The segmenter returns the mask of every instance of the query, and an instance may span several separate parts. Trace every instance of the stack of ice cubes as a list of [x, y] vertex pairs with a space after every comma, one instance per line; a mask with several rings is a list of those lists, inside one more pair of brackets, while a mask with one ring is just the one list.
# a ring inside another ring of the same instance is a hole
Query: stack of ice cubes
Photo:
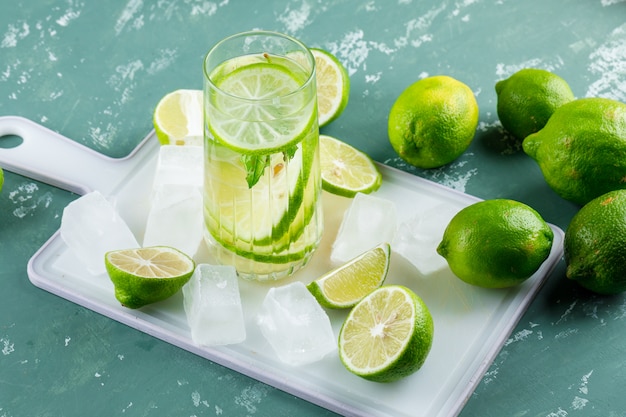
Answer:
[[71, 251], [79, 261], [84, 263], [88, 271], [95, 275], [106, 273], [104, 258], [105, 253], [112, 250], [135, 248], [139, 246], [138, 242], [126, 223], [120, 216], [113, 204], [98, 191], [94, 191], [80, 197], [72, 202], [64, 209], [61, 222], [60, 233], [61, 237]]
[[315, 362], [336, 349], [336, 339], [333, 333], [329, 317], [314, 297], [302, 282], [297, 281], [280, 287], [274, 287], [269, 290], [262, 304], [260, 311], [257, 316], [257, 322], [263, 335], [281, 361], [290, 365], [297, 366]]
[[239, 343], [245, 340], [246, 332], [236, 270], [231, 266], [217, 266], [206, 264], [198, 264], [191, 278], [182, 288], [184, 299], [184, 308], [191, 331], [192, 340], [199, 345], [207, 346]]
[[143, 241], [143, 246], [170, 246], [178, 249], [192, 257], [196, 254], [202, 240], [203, 228], [202, 201], [203, 167], [203, 148], [199, 146], [162, 145], [159, 150], [159, 154], [153, 184], [153, 191]]

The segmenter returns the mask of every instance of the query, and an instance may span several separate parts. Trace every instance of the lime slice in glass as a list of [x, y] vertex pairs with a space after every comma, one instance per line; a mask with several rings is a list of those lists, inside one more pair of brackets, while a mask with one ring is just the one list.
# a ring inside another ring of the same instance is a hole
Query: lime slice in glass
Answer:
[[[280, 152], [297, 144], [312, 129], [316, 114], [314, 110], [315, 100], [313, 94], [307, 94], [300, 91], [305, 80], [291, 69], [296, 65], [287, 66], [266, 62], [245, 65], [212, 81], [223, 93], [210, 95], [207, 105], [212, 107], [208, 124], [210, 132], [218, 141], [234, 151], [244, 154], [266, 154]], [[280, 61], [278, 57], [273, 57], [278, 62], [288, 61], [284, 58]]]

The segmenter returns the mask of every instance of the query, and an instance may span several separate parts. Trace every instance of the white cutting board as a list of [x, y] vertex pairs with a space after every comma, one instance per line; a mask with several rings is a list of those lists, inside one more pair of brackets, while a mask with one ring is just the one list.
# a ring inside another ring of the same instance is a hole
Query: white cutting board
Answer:
[[[33, 284], [50, 292], [177, 346], [341, 414], [352, 416], [435, 417], [454, 416], [458, 414], [544, 281], [561, 258], [563, 251], [563, 230], [551, 225], [555, 235], [551, 255], [538, 271], [522, 285], [507, 290], [491, 290], [474, 287], [461, 282], [446, 268], [434, 276], [423, 277], [412, 265], [394, 253], [386, 283], [404, 284], [414, 290], [429, 307], [435, 323], [435, 335], [431, 352], [424, 365], [418, 372], [398, 382], [383, 384], [366, 381], [347, 372], [335, 353], [314, 364], [298, 367], [287, 366], [279, 361], [257, 327], [255, 317], [263, 297], [272, 285], [283, 285], [297, 279], [307, 283], [330, 269], [330, 248], [349, 200], [324, 193], [325, 229], [322, 244], [307, 267], [290, 279], [273, 283], [240, 282], [240, 287], [248, 337], [242, 344], [211, 348], [196, 346], [192, 341], [185, 317], [180, 293], [165, 301], [136, 310], [125, 309], [114, 297], [112, 285], [106, 275], [91, 276], [64, 244], [57, 231], [28, 262], [28, 275]], [[0, 117], [0, 135], [18, 135], [24, 140], [18, 147], [0, 150], [0, 167], [81, 194], [97, 189], [112, 200], [140, 242], [149, 206], [149, 198], [159, 144], [152, 132], [129, 157], [121, 159], [108, 158], [28, 120], [17, 117]], [[384, 184], [375, 195], [395, 202], [400, 223], [442, 203], [459, 209], [480, 200], [473, 197], [380, 164]], [[336, 336], [346, 314], [342, 311], [328, 311]], [[195, 257], [198, 262], [207, 261], [207, 255], [202, 251]]]

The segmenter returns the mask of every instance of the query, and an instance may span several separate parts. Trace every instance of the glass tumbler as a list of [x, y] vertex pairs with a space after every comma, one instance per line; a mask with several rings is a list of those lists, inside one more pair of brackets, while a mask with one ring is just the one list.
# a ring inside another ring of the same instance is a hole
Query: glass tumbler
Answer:
[[306, 46], [297, 40], [283, 34], [263, 31], [253, 31], [233, 35], [217, 43], [207, 54], [204, 63], [204, 202], [205, 240], [212, 255], [219, 263], [233, 265], [241, 277], [254, 280], [275, 280], [289, 276], [306, 264], [319, 244], [323, 229], [319, 151], [319, 136], [314, 58]]

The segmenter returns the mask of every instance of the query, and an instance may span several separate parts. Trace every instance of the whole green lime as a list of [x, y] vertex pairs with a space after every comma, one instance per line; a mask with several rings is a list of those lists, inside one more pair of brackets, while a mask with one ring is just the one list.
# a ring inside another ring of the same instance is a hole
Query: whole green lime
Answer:
[[445, 230], [442, 240], [437, 249], [438, 253], [445, 258], [452, 272], [460, 279], [470, 284], [490, 288], [502, 288], [517, 285], [529, 278], [541, 265], [550, 254], [554, 236], [552, 229], [534, 209], [520, 202], [507, 199], [493, 199], [475, 203], [459, 211], [452, 219]]
[[390, 143], [399, 156], [407, 162], [419, 168], [434, 168], [450, 163], [461, 155], [470, 145], [475, 135], [479, 114], [477, 102], [470, 88], [463, 83], [449, 76], [432, 76], [417, 81], [402, 92], [391, 108], [388, 121], [388, 132]]
[[527, 68], [519, 71], [507, 78], [496, 83], [495, 88], [497, 95], [497, 113], [503, 127], [516, 138], [521, 141], [527, 136], [538, 131], [543, 128], [555, 110], [564, 104], [575, 99], [573, 92], [565, 80], [552, 72], [541, 69]]
[[522, 144], [525, 152], [537, 162], [548, 185], [563, 198], [582, 205], [609, 191], [626, 188], [626, 104], [606, 98], [585, 98], [572, 101], [558, 108], [543, 129], [527, 137]]
[[626, 190], [615, 190], [598, 197], [587, 204], [574, 216], [566, 231], [564, 241], [564, 253], [567, 267], [565, 275], [587, 289], [600, 294], [617, 294], [626, 290]]

